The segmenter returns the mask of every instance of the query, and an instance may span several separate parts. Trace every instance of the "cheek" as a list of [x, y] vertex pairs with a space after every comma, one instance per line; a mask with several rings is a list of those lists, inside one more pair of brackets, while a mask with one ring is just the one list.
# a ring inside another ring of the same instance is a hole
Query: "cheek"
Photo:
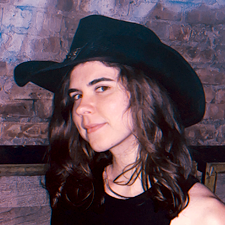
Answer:
[[78, 119], [76, 113], [75, 114], [75, 109], [73, 106], [72, 113], [72, 118], [73, 122], [77, 128], [77, 123]]
[[74, 110], [73, 108], [72, 114], [72, 118], [73, 122], [75, 125], [78, 131], [83, 138], [84, 138], [82, 134], [81, 122], [81, 118], [75, 113], [74, 114]]
[[[118, 115], [118, 119], [123, 121], [124, 123], [128, 125], [128, 124], [131, 125], [132, 123], [132, 115], [130, 107], [130, 103], [128, 98], [124, 98], [120, 103], [121, 104], [115, 103], [119, 101], [118, 100], [114, 102], [115, 106], [115, 107], [111, 109], [112, 113], [113, 113], [113, 117], [116, 117], [114, 116]], [[114, 108], [114, 112], [113, 110]]]
[[133, 131], [133, 124], [134, 124], [131, 110], [130, 105], [128, 101], [125, 101], [120, 104], [114, 104], [110, 106], [112, 107], [108, 107], [109, 117], [110, 117], [109, 120], [110, 120], [112, 124], [118, 131], [118, 133], [121, 129], [126, 130]]
[[123, 115], [123, 119], [122, 117], [124, 125], [128, 128], [127, 129], [133, 132], [134, 128], [134, 121], [132, 115], [130, 107], [129, 109], [127, 109]]

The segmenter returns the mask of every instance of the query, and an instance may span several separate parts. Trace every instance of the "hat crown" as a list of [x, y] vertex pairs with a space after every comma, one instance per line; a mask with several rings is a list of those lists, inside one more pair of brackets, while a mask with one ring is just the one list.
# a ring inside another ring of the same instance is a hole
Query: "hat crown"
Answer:
[[81, 19], [79, 24], [75, 35], [70, 48], [70, 53], [76, 51], [76, 49], [84, 47], [88, 43], [89, 43], [98, 38], [103, 36], [107, 37], [120, 36], [127, 36], [127, 38], [131, 37], [135, 37], [142, 40], [147, 43], [161, 43], [161, 42], [157, 35], [152, 31], [146, 27], [142, 25], [130, 22], [123, 21], [107, 17], [100, 15], [91, 15]]
[[149, 78], [157, 80], [167, 91], [177, 108], [184, 126], [190, 126], [200, 121], [204, 115], [205, 107], [205, 97], [203, 88], [201, 82], [193, 69], [189, 64], [177, 51], [162, 43], [156, 34], [145, 26], [138, 24], [119, 20], [99, 15], [93, 15], [81, 19], [72, 43], [69, 53], [64, 61], [60, 63], [50, 61], [44, 62], [34, 61], [23, 63], [17, 66], [14, 71], [15, 80], [20, 87], [30, 81], [53, 92], [57, 92], [65, 75], [76, 65], [87, 61], [96, 60], [118, 63], [143, 70]]

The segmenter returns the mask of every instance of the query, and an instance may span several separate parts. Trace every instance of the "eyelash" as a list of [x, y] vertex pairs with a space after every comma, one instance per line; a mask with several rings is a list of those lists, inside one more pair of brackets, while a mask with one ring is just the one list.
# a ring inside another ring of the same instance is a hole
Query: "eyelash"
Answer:
[[70, 101], [74, 102], [79, 100], [82, 96], [82, 94], [75, 94], [71, 96], [70, 97]]
[[[98, 86], [100, 87], [96, 87], [95, 90], [96, 91], [100, 93], [101, 93], [109, 89], [111, 87], [105, 86]], [[74, 101], [76, 101], [80, 99], [80, 95], [82, 98], [82, 94], [73, 94], [75, 95], [71, 96], [71, 99]], [[101, 89], [103, 90], [100, 90]], [[77, 97], [79, 98], [76, 98]]]
[[108, 89], [110, 88], [107, 86], [100, 86], [95, 89], [96, 91], [102, 88], [103, 88], [103, 90], [99, 92], [103, 92], [107, 90]]

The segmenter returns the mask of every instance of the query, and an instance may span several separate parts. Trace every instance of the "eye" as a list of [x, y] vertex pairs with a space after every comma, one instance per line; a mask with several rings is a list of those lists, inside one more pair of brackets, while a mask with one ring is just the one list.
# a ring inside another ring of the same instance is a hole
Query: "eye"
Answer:
[[82, 94], [75, 94], [71, 96], [71, 99], [75, 101], [79, 100], [82, 96]]
[[98, 92], [103, 92], [109, 89], [111, 87], [105, 86], [99, 86], [101, 87], [97, 87], [96, 90]]

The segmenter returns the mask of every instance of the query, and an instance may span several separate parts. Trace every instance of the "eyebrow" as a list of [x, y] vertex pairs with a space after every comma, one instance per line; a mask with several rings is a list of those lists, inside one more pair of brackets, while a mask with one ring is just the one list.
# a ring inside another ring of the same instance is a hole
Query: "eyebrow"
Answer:
[[115, 81], [112, 79], [103, 77], [101, 78], [95, 79], [87, 84], [89, 85], [87, 86], [90, 86], [102, 81]]
[[[97, 83], [104, 81], [115, 81], [112, 79], [103, 77], [101, 78], [95, 79], [88, 83], [88, 86], [91, 86]], [[72, 88], [68, 90], [68, 95], [73, 92], [77, 92], [80, 90]]]

